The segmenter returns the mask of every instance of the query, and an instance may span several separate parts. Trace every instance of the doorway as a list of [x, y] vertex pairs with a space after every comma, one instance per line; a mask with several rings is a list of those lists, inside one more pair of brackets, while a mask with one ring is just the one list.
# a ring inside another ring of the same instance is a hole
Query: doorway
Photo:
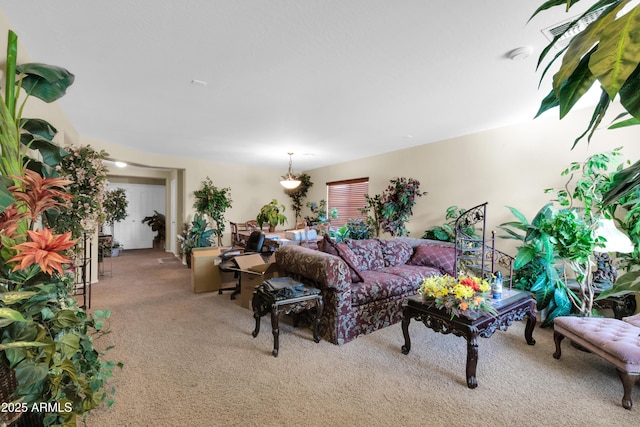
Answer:
[[141, 223], [145, 217], [154, 215], [154, 210], [166, 216], [166, 187], [163, 185], [111, 183], [109, 189], [121, 188], [125, 190], [128, 203], [127, 212], [127, 217], [122, 221], [114, 225], [113, 235], [115, 240], [119, 242], [125, 249], [145, 249], [153, 247], [153, 240], [156, 233], [147, 224]]

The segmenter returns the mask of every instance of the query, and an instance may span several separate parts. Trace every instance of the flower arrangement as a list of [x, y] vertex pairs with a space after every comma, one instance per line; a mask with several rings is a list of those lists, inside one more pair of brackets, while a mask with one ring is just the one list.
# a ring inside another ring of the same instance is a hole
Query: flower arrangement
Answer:
[[491, 285], [487, 280], [474, 277], [466, 277], [466, 276], [455, 278], [448, 275], [443, 276], [433, 276], [425, 279], [422, 284], [418, 292], [421, 295], [427, 300], [432, 300], [436, 307], [451, 313], [451, 319], [455, 316], [464, 316], [474, 319], [487, 314], [497, 314], [491, 303]]

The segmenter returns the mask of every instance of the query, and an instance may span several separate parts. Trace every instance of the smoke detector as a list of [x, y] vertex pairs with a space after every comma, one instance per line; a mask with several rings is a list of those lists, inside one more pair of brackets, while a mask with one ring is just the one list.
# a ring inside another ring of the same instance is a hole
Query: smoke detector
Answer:
[[529, 46], [525, 47], [523, 47], [517, 48], [509, 52], [508, 55], [510, 59], [516, 61], [520, 61], [524, 60], [528, 58], [532, 55], [533, 51], [533, 48]]

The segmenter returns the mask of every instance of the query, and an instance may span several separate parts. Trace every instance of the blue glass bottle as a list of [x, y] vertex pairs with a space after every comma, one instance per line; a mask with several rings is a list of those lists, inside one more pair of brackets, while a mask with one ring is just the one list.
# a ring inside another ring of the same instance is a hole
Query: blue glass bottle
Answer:
[[494, 279], [492, 283], [492, 299], [496, 300], [500, 300], [502, 298], [503, 280], [502, 275], [500, 271], [497, 271], [494, 275]]

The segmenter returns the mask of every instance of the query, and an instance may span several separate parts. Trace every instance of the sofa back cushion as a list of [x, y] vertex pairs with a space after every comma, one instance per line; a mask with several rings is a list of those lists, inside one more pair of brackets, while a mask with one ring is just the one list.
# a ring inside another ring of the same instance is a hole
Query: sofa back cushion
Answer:
[[444, 274], [455, 276], [455, 247], [449, 247], [426, 245], [420, 245], [415, 248], [413, 255], [407, 264], [422, 266], [429, 266], [437, 268]]
[[381, 245], [379, 239], [369, 239], [361, 240], [345, 239], [345, 243], [353, 252], [359, 260], [361, 271], [378, 270], [385, 267], [384, 259]]
[[390, 240], [383, 240], [379, 240], [383, 254], [384, 264], [385, 267], [392, 267], [400, 265], [405, 265], [411, 258], [413, 254], [413, 248], [406, 242], [394, 239]]

